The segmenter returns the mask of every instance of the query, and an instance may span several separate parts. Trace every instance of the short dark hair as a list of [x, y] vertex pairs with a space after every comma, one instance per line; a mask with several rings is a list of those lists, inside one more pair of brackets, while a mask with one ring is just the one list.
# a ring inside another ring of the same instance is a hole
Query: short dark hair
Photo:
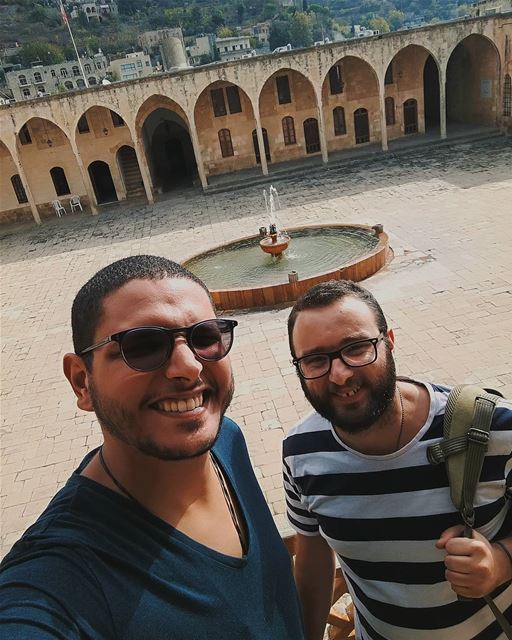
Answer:
[[333, 280], [315, 285], [299, 298], [295, 303], [290, 313], [288, 320], [288, 333], [290, 350], [293, 357], [296, 356], [292, 340], [293, 330], [299, 313], [307, 309], [313, 309], [326, 307], [337, 301], [347, 297], [354, 297], [364, 302], [373, 312], [378, 326], [379, 332], [386, 334], [388, 330], [387, 322], [382, 309], [373, 295], [366, 289], [353, 281], [343, 280]]
[[[73, 347], [76, 354], [92, 344], [97, 327], [103, 315], [103, 301], [110, 294], [116, 291], [129, 282], [136, 279], [142, 279], [155, 280], [167, 278], [177, 278], [188, 279], [200, 285], [208, 295], [210, 301], [214, 304], [206, 285], [195, 275], [179, 264], [166, 258], [152, 255], [136, 255], [121, 259], [101, 269], [84, 284], [77, 294], [73, 302], [71, 314]], [[93, 351], [82, 356], [87, 368], [91, 367]]]

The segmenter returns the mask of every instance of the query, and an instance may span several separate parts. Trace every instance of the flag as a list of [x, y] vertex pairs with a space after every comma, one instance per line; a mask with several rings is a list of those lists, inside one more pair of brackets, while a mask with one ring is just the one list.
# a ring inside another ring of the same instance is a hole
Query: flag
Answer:
[[68, 23], [68, 19], [63, 5], [62, 0], [60, 0], [60, 11], [63, 22], [66, 26]]

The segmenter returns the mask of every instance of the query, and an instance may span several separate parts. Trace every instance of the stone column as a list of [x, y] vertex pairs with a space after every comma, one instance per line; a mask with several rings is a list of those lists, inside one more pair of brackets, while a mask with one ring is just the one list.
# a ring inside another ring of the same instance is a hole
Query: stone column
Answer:
[[134, 143], [134, 147], [146, 195], [149, 204], [154, 204], [153, 187], [145, 153], [141, 143], [135, 132], [132, 132], [132, 138]]
[[199, 177], [202, 187], [205, 192], [208, 188], [208, 183], [204, 168], [201, 150], [193, 114], [187, 113], [187, 116], [191, 140], [197, 165]]
[[98, 215], [97, 203], [93, 188], [92, 187], [88, 173], [85, 168], [77, 145], [72, 134], [69, 139], [70, 141], [71, 147], [76, 159], [84, 184], [89, 201], [92, 215]]
[[379, 97], [380, 111], [381, 133], [381, 143], [382, 151], [384, 152], [388, 151], [387, 126], [386, 122], [385, 103], [385, 87], [383, 81], [380, 82]]
[[441, 139], [446, 139], [447, 135], [446, 116], [446, 69], [442, 67], [439, 74], [440, 92], [440, 135]]
[[265, 150], [264, 141], [259, 110], [257, 106], [253, 106], [255, 116], [257, 137], [260, 155], [261, 166], [262, 174], [266, 176], [268, 175], [268, 168]]
[[28, 200], [29, 205], [35, 222], [37, 224], [41, 224], [41, 219], [34, 199], [25, 174], [20, 160], [18, 156], [17, 151], [13, 155], [13, 159], [15, 164]]
[[319, 94], [315, 93], [317, 102], [318, 124], [319, 132], [320, 146], [322, 157], [323, 163], [328, 163], [328, 153], [326, 137], [325, 133], [325, 129], [323, 107], [321, 92], [321, 89]]

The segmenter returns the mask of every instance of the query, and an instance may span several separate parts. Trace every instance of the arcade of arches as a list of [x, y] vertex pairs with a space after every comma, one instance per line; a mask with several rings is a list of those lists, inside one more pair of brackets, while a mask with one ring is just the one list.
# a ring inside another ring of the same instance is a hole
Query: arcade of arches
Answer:
[[[0, 168], [3, 181], [0, 222], [32, 217], [37, 221], [52, 214], [52, 202], [58, 198], [65, 206], [72, 195], [79, 195], [95, 214], [99, 205], [140, 197], [153, 201], [154, 195], [185, 187], [200, 186], [207, 190], [210, 176], [258, 167], [265, 175], [273, 165], [317, 154], [327, 163], [331, 154], [347, 149], [377, 143], [386, 151], [388, 142], [406, 135], [430, 133], [444, 138], [455, 123], [511, 128], [511, 34], [505, 37], [504, 53], [485, 35], [470, 34], [452, 47], [445, 61], [423, 45], [409, 44], [396, 49], [382, 69], [375, 68], [366, 58], [350, 53], [334, 58], [318, 77], [292, 67], [293, 58], [287, 57], [252, 88], [243, 87], [243, 72], [238, 75], [239, 81], [228, 81], [219, 68], [217, 72], [223, 79], [211, 80], [193, 95], [195, 71], [189, 75], [189, 102], [157, 92], [141, 100], [134, 114], [95, 104], [76, 112], [71, 122], [32, 116], [21, 123], [12, 141], [0, 140]], [[230, 64], [241, 67], [246, 61]]]

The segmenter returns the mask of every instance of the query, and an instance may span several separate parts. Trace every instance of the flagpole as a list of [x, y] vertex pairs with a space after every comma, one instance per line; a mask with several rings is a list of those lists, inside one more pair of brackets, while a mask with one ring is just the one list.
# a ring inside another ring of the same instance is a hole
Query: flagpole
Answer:
[[89, 88], [89, 84], [85, 74], [81, 59], [79, 55], [73, 35], [71, 29], [68, 18], [63, 5], [62, 0], [59, 0], [61, 16], [65, 24], [67, 25], [70, 36], [77, 58], [78, 63], [83, 77], [86, 88]]

